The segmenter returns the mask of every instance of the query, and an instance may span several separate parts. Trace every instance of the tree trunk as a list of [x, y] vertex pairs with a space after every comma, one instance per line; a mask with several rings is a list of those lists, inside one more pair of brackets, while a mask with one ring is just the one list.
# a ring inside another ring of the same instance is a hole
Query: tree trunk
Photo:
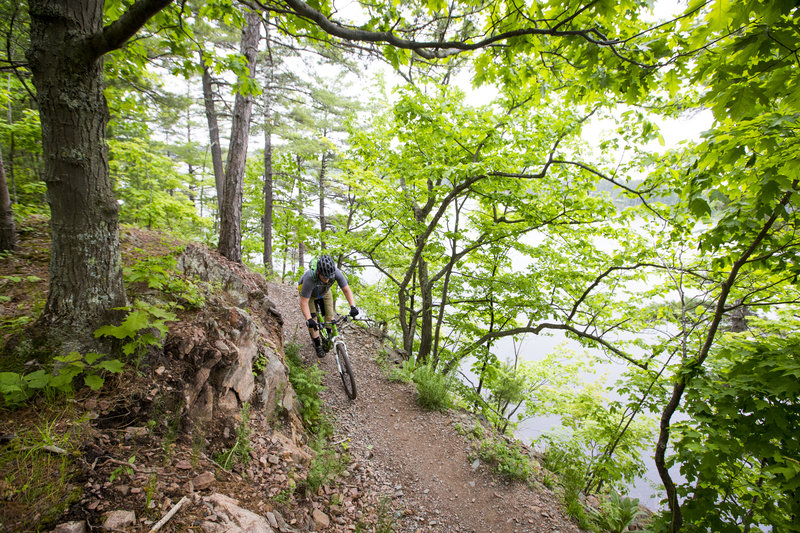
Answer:
[[[4, 161], [4, 169], [7, 173], [7, 177], [10, 181], [11, 185], [10, 194], [10, 200], [14, 203], [18, 203], [14, 171], [15, 145], [15, 136], [12, 130], [10, 134], [10, 142], [8, 159]], [[13, 126], [13, 117], [11, 101], [10, 98], [7, 107], [7, 122], [9, 126]], [[7, 86], [8, 94], [11, 94], [11, 74], [8, 74], [7, 81]], [[9, 186], [6, 183], [6, 188]]]
[[37, 93], [42, 132], [42, 145], [45, 162], [44, 179], [46, 183], [51, 214], [52, 241], [49, 292], [41, 323], [54, 329], [53, 334], [62, 333], [68, 348], [79, 345], [82, 340], [91, 340], [93, 330], [112, 319], [111, 309], [127, 305], [123, 284], [118, 225], [118, 208], [109, 176], [105, 133], [109, 115], [103, 91], [103, 52], [95, 49], [96, 41], [89, 39], [102, 31], [104, 2], [100, 0], [66, 1], [29, 0], [31, 40], [28, 58]]
[[298, 266], [297, 271], [298, 273], [302, 272], [304, 268], [305, 243], [301, 224], [303, 217], [303, 206], [304, 202], [303, 191], [302, 166], [302, 158], [298, 155], [296, 156], [297, 168], [297, 182], [298, 186], [297, 205], [297, 223], [295, 232], [298, 249]]
[[266, 116], [267, 124], [265, 131], [264, 164], [264, 189], [263, 187], [264, 201], [263, 236], [264, 242], [263, 261], [267, 277], [273, 273], [273, 211], [274, 207], [273, 192], [272, 146], [269, 122], [269, 108], [267, 108]]
[[214, 102], [211, 76], [207, 65], [205, 62], [202, 52], [199, 52], [201, 66], [202, 68], [202, 84], [206, 116], [208, 124], [211, 149], [212, 162], [217, 194], [217, 199], [218, 213], [222, 213], [222, 205], [224, 193], [224, 173], [217, 115]]
[[422, 363], [427, 363], [431, 352], [433, 336], [433, 316], [432, 285], [429, 281], [428, 268], [428, 262], [422, 257], [419, 258], [419, 279], [421, 302], [421, 310], [420, 339], [418, 355], [418, 360]]
[[[253, 96], [237, 93], [234, 104], [231, 136], [225, 172], [225, 181], [220, 223], [219, 252], [231, 261], [241, 262], [241, 227], [243, 186], [249, 135]], [[260, 30], [260, 15], [251, 11], [246, 14], [247, 22], [242, 34], [241, 51], [248, 61], [250, 78], [254, 77]]]
[[264, 91], [264, 103], [265, 107], [264, 120], [265, 125], [264, 134], [264, 186], [263, 190], [264, 202], [263, 237], [264, 241], [263, 256], [263, 261], [265, 268], [265, 272], [268, 277], [274, 273], [273, 260], [273, 219], [274, 213], [273, 182], [274, 178], [272, 156], [272, 140], [271, 136], [272, 128], [271, 115], [272, 93], [271, 89], [274, 79], [274, 67], [270, 45], [269, 24], [267, 20], [264, 25], [265, 31], [265, 40], [268, 52], [266, 60], [267, 74], [267, 81]]
[[325, 243], [325, 238], [324, 234], [326, 229], [325, 206], [325, 181], [326, 175], [327, 153], [323, 152], [321, 157], [319, 177], [318, 179], [319, 195], [319, 205], [320, 227], [320, 246], [323, 251], [326, 248]]
[[10, 251], [14, 251], [16, 247], [16, 240], [15, 227], [9, 192], [7, 184], [4, 163], [2, 155], [2, 151], [0, 151], [0, 252]]

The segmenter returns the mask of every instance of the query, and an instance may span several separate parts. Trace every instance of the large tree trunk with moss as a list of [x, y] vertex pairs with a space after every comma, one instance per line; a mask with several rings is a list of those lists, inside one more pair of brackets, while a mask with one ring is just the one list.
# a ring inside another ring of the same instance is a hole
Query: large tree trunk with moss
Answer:
[[[225, 172], [225, 183], [220, 222], [219, 252], [228, 259], [237, 262], [242, 261], [241, 241], [242, 195], [251, 118], [253, 97], [237, 93], [234, 105], [231, 137]], [[250, 78], [254, 77], [261, 24], [259, 14], [249, 11], [246, 16], [247, 22], [242, 34], [241, 51], [248, 61]]]
[[50, 334], [62, 340], [71, 348], [91, 342], [93, 329], [112, 320], [115, 308], [126, 305], [118, 231], [118, 208], [110, 181], [105, 136], [109, 114], [103, 91], [103, 55], [121, 46], [155, 14], [168, 5], [172, 0], [140, 0], [109, 27], [103, 28], [104, 4], [103, 0], [29, 0], [30, 24], [30, 46], [27, 55], [36, 90], [42, 129], [42, 145], [45, 162], [44, 176], [51, 213], [52, 245], [50, 267], [50, 288], [46, 305], [40, 323], [50, 328]]

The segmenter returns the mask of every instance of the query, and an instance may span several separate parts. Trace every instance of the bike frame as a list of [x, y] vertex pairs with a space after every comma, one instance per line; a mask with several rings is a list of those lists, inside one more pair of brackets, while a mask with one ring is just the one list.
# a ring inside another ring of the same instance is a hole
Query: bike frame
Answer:
[[333, 349], [338, 371], [345, 387], [345, 391], [350, 399], [355, 399], [356, 395], [356, 386], [351, 366], [347, 352], [347, 346], [344, 340], [340, 335], [338, 325], [344, 326], [350, 318], [348, 315], [342, 315], [337, 318], [332, 318], [330, 322], [324, 322], [324, 305], [321, 299], [315, 299], [314, 303], [319, 326], [319, 333], [324, 350], [327, 352]]

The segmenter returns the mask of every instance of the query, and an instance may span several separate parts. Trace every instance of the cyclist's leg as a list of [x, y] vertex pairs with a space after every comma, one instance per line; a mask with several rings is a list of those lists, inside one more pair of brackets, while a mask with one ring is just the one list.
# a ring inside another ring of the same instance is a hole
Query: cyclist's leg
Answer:
[[[324, 357], [325, 353], [322, 347], [321, 340], [318, 332], [311, 328], [307, 328], [315, 350], [317, 357]], [[310, 298], [309, 303], [312, 318], [316, 317], [315, 307], [313, 302]], [[302, 283], [298, 287], [299, 294], [302, 294]]]
[[[323, 302], [323, 313], [325, 322], [330, 322], [333, 318], [333, 312], [334, 308], [333, 303], [332, 291], [330, 289], [324, 293], [322, 298]], [[330, 339], [332, 335], [331, 327], [326, 327], [327, 333], [326, 337]], [[326, 350], [330, 350], [330, 346], [326, 346]]]
[[333, 319], [334, 309], [333, 297], [331, 288], [323, 295], [325, 321], [329, 322]]

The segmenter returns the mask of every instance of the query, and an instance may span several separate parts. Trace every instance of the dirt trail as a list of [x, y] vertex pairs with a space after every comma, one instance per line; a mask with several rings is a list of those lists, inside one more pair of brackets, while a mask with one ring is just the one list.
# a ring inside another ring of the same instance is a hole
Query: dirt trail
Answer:
[[[348, 442], [349, 452], [353, 460], [368, 468], [372, 490], [382, 493], [395, 511], [392, 521], [394, 531], [531, 533], [536, 532], [579, 532], [579, 528], [565, 517], [554, 495], [548, 489], [532, 490], [522, 483], [506, 483], [490, 472], [486, 464], [469, 462], [470, 441], [455, 430], [458, 423], [468, 428], [474, 423], [467, 415], [458, 412], [436, 413], [426, 412], [415, 404], [415, 390], [406, 384], [388, 382], [375, 361], [380, 346], [374, 338], [359, 328], [349, 327], [345, 334], [358, 388], [358, 397], [354, 402], [346, 398], [332, 354], [318, 362], [326, 370], [324, 400], [336, 420], [336, 441]], [[297, 291], [293, 285], [271, 283], [269, 296], [284, 317], [284, 333], [287, 342], [295, 338], [303, 347], [301, 353], [306, 361], [316, 360], [299, 309]]]

